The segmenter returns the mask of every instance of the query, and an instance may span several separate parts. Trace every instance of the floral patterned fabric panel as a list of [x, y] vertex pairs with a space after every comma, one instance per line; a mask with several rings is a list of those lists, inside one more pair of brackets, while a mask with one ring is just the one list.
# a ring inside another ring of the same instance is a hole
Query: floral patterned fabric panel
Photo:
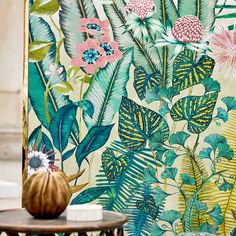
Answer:
[[152, 235], [175, 235], [185, 232], [199, 232], [222, 235], [236, 235], [236, 98], [236, 0], [230, 0], [81, 0], [29, 0], [29, 52], [28, 73], [29, 123], [27, 168], [28, 175], [38, 171], [61, 169], [69, 176], [77, 173], [70, 204], [99, 203], [106, 209], [126, 213], [130, 219], [125, 229], [129, 236]]

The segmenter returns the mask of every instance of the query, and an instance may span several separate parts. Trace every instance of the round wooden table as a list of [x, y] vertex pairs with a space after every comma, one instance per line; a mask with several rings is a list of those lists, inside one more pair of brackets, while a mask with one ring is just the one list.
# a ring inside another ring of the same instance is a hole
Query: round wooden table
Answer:
[[0, 211], [0, 233], [5, 232], [11, 236], [20, 235], [17, 233], [25, 233], [28, 235], [53, 235], [56, 233], [65, 233], [64, 235], [68, 236], [72, 233], [78, 233], [79, 236], [86, 236], [88, 232], [99, 231], [101, 236], [113, 236], [115, 235], [120, 236], [124, 235], [123, 229], [123, 225], [127, 222], [127, 218], [124, 214], [108, 211], [103, 211], [103, 220], [94, 222], [85, 222], [67, 221], [64, 213], [59, 218], [50, 220], [40, 219], [36, 219], [31, 216], [25, 209], [14, 209], [12, 210], [4, 210]]

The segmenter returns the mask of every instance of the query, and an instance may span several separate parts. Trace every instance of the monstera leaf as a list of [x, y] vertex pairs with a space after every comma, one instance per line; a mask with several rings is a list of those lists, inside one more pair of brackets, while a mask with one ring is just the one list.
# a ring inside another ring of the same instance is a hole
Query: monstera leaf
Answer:
[[206, 0], [208, 1], [202, 0], [179, 0], [178, 3], [178, 11], [180, 15], [180, 16], [191, 15], [197, 16], [200, 20], [202, 22], [205, 33], [208, 33], [213, 25], [213, 24], [215, 20], [215, 7], [217, 0]]
[[127, 3], [123, 0], [116, 0], [109, 4], [103, 4], [104, 11], [106, 15], [110, 22], [113, 32], [115, 41], [117, 41], [122, 50], [134, 47], [134, 56], [133, 63], [136, 67], [140, 66], [144, 67], [148, 74], [157, 73], [161, 69], [160, 62], [159, 54], [157, 48], [152, 46], [154, 45], [149, 42], [140, 40], [135, 37], [132, 30], [128, 30], [128, 26], [126, 26], [126, 23], [129, 19], [125, 11], [124, 10]]
[[141, 67], [136, 67], [134, 73], [134, 87], [140, 99], [143, 100], [146, 96], [146, 92], [150, 89], [154, 87], [159, 87], [161, 84], [161, 75], [160, 73], [154, 74], [147, 74], [146, 70], [143, 67], [139, 66]]
[[77, 55], [76, 50], [76, 45], [86, 40], [89, 36], [88, 34], [82, 32], [78, 32], [79, 27], [80, 27], [78, 23], [78, 19], [83, 18], [97, 18], [98, 16], [92, 0], [58, 0], [58, 2], [61, 7], [61, 9], [59, 13], [59, 20], [62, 31], [65, 37], [65, 49], [68, 55], [72, 58]]
[[170, 114], [174, 121], [179, 121], [186, 120], [188, 123], [188, 131], [192, 133], [198, 134], [203, 132], [207, 129], [210, 124], [212, 120], [212, 116], [218, 96], [218, 93], [213, 93], [203, 96], [189, 96], [181, 99], [174, 104], [171, 110]]
[[113, 151], [114, 150], [108, 149], [102, 153], [102, 165], [106, 176], [109, 182], [117, 178], [126, 168], [128, 166], [129, 160], [127, 155], [124, 155], [116, 156]]
[[164, 135], [164, 140], [167, 140], [169, 135], [169, 128], [166, 121], [162, 116], [155, 112], [149, 109], [144, 107], [137, 104], [133, 101], [123, 96], [122, 100], [119, 113], [119, 126], [118, 130], [121, 140], [127, 148], [134, 150], [138, 150], [145, 146], [147, 141], [151, 139], [156, 132], [162, 132]]
[[89, 111], [83, 113], [85, 123], [88, 128], [95, 126], [106, 125], [110, 125], [116, 112], [118, 112], [122, 96], [127, 96], [126, 86], [129, 79], [129, 73], [131, 62], [132, 64], [133, 50], [128, 48], [123, 54], [123, 58], [112, 63], [109, 63], [106, 67], [102, 69], [92, 78], [93, 82], [92, 82], [88, 93], [85, 93], [86, 100], [92, 103], [94, 107], [94, 112], [92, 118], [89, 114]]
[[187, 49], [186, 49], [180, 53], [176, 58], [173, 65], [173, 87], [180, 91], [181, 91], [187, 88], [200, 83], [206, 78], [210, 77], [213, 71], [215, 63], [213, 59], [206, 55], [203, 55], [198, 62], [195, 62], [194, 58], [194, 54], [191, 50]]

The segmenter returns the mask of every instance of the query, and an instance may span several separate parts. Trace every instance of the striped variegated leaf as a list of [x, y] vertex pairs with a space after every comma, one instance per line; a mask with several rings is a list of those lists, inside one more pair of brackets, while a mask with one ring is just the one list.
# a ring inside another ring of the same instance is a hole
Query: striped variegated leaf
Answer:
[[203, 132], [207, 129], [210, 124], [212, 120], [212, 116], [218, 96], [217, 92], [202, 96], [189, 96], [181, 99], [174, 104], [171, 110], [170, 114], [174, 121], [179, 121], [186, 120], [188, 123], [188, 131], [192, 133], [198, 134]]
[[148, 74], [144, 68], [140, 66], [141, 67], [136, 67], [134, 73], [134, 87], [140, 99], [143, 100], [146, 96], [146, 92], [150, 89], [154, 87], [159, 87], [161, 84], [161, 75], [159, 72], [154, 74]]
[[183, 51], [176, 57], [176, 58], [173, 65], [173, 87], [174, 87], [179, 91], [181, 91], [194, 85], [201, 83], [204, 79], [209, 77], [212, 75], [215, 64], [214, 60], [210, 57], [206, 55], [202, 56], [199, 61], [195, 62], [194, 58], [194, 54], [191, 50], [187, 49]]
[[109, 182], [114, 180], [121, 174], [122, 174], [128, 165], [129, 159], [127, 155], [124, 155], [116, 156], [112, 150], [108, 148], [108, 149], [103, 152], [102, 157], [102, 165], [106, 176]]
[[144, 107], [137, 104], [133, 101], [123, 96], [122, 100], [119, 113], [119, 126], [118, 130], [120, 138], [124, 145], [128, 148], [132, 150], [139, 150], [146, 146], [146, 142], [151, 139], [156, 132], [162, 132], [164, 135], [164, 140], [167, 140], [169, 135], [169, 128], [167, 123], [163, 117], [157, 113], [149, 109]]

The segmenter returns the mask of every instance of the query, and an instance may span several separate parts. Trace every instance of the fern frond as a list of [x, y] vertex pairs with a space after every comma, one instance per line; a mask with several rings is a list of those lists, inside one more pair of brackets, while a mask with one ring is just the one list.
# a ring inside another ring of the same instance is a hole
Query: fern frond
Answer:
[[225, 170], [224, 175], [228, 176], [232, 176], [233, 178], [231, 183], [235, 185], [234, 186], [232, 190], [229, 190], [225, 192], [221, 192], [216, 195], [215, 196], [215, 200], [218, 202], [222, 209], [222, 214], [224, 218], [225, 219], [223, 224], [220, 228], [220, 235], [225, 235], [223, 236], [229, 235], [232, 230], [235, 226], [236, 222], [233, 215], [231, 210], [235, 210], [236, 208], [236, 138], [235, 134], [236, 120], [236, 111], [231, 111], [230, 118], [223, 132], [223, 134], [226, 138], [228, 143], [231, 147], [233, 150], [235, 155], [231, 161], [229, 161], [225, 158], [222, 158], [221, 162], [217, 163], [216, 167], [217, 171]]

